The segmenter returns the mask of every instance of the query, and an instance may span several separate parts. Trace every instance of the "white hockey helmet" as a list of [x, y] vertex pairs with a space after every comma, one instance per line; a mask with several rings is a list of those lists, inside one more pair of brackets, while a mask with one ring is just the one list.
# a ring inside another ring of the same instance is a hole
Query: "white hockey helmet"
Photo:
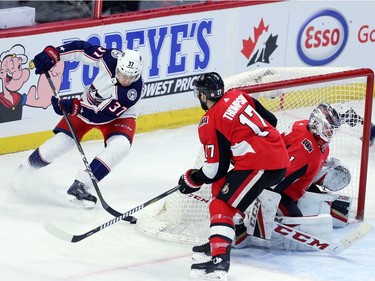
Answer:
[[313, 110], [310, 116], [308, 126], [310, 131], [324, 141], [324, 142], [329, 143], [334, 136], [338, 133], [341, 124], [341, 120], [338, 113], [332, 106], [327, 103], [322, 103]]
[[138, 80], [141, 75], [142, 71], [143, 62], [142, 57], [139, 52], [134, 50], [128, 49], [127, 49], [122, 52], [118, 58], [116, 69], [119, 72], [125, 76], [134, 78], [134, 81]]

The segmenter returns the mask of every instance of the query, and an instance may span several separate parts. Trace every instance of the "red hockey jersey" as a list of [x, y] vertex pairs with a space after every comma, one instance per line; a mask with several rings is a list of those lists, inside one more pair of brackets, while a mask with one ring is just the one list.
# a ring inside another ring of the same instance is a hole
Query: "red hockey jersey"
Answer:
[[[205, 176], [209, 178], [211, 182], [219, 179], [227, 173], [230, 162], [233, 164], [235, 170], [273, 170], [285, 168], [290, 164], [288, 155], [283, 141], [279, 132], [263, 118], [260, 113], [256, 111], [256, 106], [252, 98], [242, 91], [236, 90], [231, 90], [224, 95], [214, 106], [210, 108], [202, 118], [198, 129], [200, 140], [204, 147], [207, 162], [203, 165], [202, 170]], [[209, 180], [204, 180], [207, 184]]]
[[329, 154], [329, 146], [323, 152], [319, 147], [314, 137], [307, 127], [308, 123], [308, 119], [295, 122], [292, 126], [291, 129], [283, 133], [282, 137], [286, 145], [290, 159], [291, 165], [287, 170], [285, 178], [280, 182], [276, 188], [276, 190], [284, 190], [283, 192], [295, 201], [296, 201], [303, 195], [305, 191], [311, 184], [325, 162]]

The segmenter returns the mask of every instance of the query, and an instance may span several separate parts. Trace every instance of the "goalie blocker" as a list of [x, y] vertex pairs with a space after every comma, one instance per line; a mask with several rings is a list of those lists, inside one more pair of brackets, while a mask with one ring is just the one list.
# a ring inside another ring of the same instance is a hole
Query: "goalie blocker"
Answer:
[[298, 201], [297, 205], [304, 216], [312, 216], [322, 214], [331, 214], [333, 221], [333, 227], [338, 228], [346, 226], [349, 222], [350, 211], [352, 204], [352, 197], [341, 195], [335, 192], [339, 191], [348, 186], [351, 180], [351, 175], [348, 169], [344, 166], [340, 164], [340, 160], [333, 157], [326, 161], [326, 162], [315, 178], [313, 183], [305, 193]]

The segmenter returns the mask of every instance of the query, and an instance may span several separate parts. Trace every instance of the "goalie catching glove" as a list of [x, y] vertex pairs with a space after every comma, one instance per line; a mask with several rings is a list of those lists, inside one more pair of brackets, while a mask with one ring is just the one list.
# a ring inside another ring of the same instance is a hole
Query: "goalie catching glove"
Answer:
[[195, 169], [190, 169], [182, 175], [179, 180], [178, 183], [180, 186], [179, 191], [184, 194], [189, 194], [198, 191], [201, 187], [202, 184], [198, 183], [192, 179], [192, 176], [199, 170]]
[[331, 191], [338, 191], [346, 187], [350, 183], [351, 179], [351, 175], [349, 169], [344, 166], [339, 164], [339, 162], [336, 158], [335, 161], [330, 160], [326, 162], [315, 178], [313, 182], [314, 184], [318, 184]]
[[81, 108], [81, 105], [79, 100], [74, 98], [72, 99], [62, 99], [60, 100], [54, 96], [51, 97], [51, 102], [53, 106], [54, 111], [59, 115], [63, 115], [63, 110], [64, 110], [70, 115], [76, 115], [80, 112]]

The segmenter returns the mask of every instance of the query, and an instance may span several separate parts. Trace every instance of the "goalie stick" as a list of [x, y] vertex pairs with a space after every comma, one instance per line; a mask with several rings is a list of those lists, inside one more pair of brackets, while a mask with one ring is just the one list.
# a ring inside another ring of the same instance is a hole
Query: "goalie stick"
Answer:
[[[62, 108], [63, 115], [66, 120], [73, 138], [78, 149], [87, 171], [90, 177], [92, 183], [98, 196], [102, 206], [107, 212], [116, 217], [121, 216], [121, 213], [115, 210], [108, 205], [104, 199], [102, 195], [98, 185], [92, 171], [81, 145], [77, 138], [77, 137], [71, 122], [64, 108]], [[45, 74], [52, 90], [53, 90], [54, 94], [60, 102], [61, 98], [50, 76], [50, 72], [49, 74], [48, 70]], [[136, 218], [132, 216], [123, 216], [122, 219], [129, 222], [133, 224], [136, 223]], [[33, 68], [33, 62], [30, 62], [30, 68]]]
[[169, 195], [176, 191], [180, 189], [180, 184], [171, 189], [157, 196], [142, 204], [137, 206], [130, 210], [118, 216], [87, 232], [79, 235], [73, 235], [66, 232], [62, 230], [53, 224], [51, 223], [46, 223], [44, 227], [45, 227], [46, 231], [58, 238], [73, 243], [78, 242], [104, 229], [128, 217], [134, 213], [141, 210], [145, 207], [152, 204]]
[[337, 242], [329, 242], [301, 231], [294, 228], [281, 223], [275, 220], [273, 230], [276, 233], [296, 242], [310, 247], [332, 255], [337, 255], [350, 247], [368, 234], [372, 229], [372, 225], [365, 221], [358, 227], [352, 231], [347, 235], [343, 238]]

